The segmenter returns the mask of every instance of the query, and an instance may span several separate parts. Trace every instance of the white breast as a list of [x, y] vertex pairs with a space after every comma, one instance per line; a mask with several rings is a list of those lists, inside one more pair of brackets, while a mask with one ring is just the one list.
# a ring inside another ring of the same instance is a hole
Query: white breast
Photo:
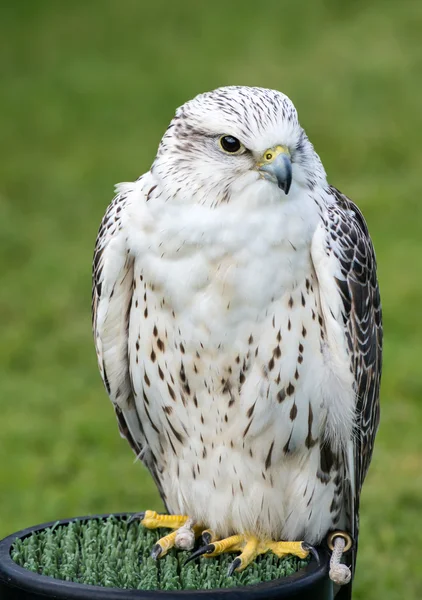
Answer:
[[312, 236], [319, 219], [315, 204], [310, 198], [299, 203], [295, 197], [280, 196], [280, 190], [273, 191], [274, 186], [261, 180], [247, 187], [247, 192], [216, 208], [202, 206], [165, 203], [160, 197], [149, 203], [145, 202], [145, 196], [141, 193], [129, 221], [133, 239], [146, 279], [160, 289], [191, 336], [195, 336], [195, 327], [203, 328], [209, 322], [208, 332], [217, 345], [232, 332], [236, 337], [236, 326], [246, 321], [260, 319], [272, 301], [279, 298], [287, 291], [296, 287], [310, 270], [310, 245]]
[[332, 498], [332, 486], [308, 486], [318, 470], [318, 446], [327, 410], [324, 401], [325, 366], [321, 340], [320, 301], [310, 255], [310, 243], [319, 218], [313, 200], [267, 194], [273, 186], [258, 181], [245, 196], [217, 208], [162, 205], [159, 199], [148, 205], [141, 193], [130, 217], [131, 246], [135, 252], [135, 288], [130, 321], [129, 355], [137, 405], [151, 450], [161, 460], [162, 480], [169, 508], [193, 516], [221, 533], [245, 530], [258, 526], [269, 535], [296, 537], [303, 531], [305, 518], [312, 529], [311, 542], [327, 524], [329, 511], [313, 522], [306, 507], [311, 494]]

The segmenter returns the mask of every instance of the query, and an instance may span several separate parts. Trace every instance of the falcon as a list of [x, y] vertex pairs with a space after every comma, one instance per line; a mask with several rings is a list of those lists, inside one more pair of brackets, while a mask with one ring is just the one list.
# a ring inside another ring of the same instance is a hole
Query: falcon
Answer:
[[115, 411], [121, 433], [151, 473], [169, 514], [145, 511], [141, 523], [147, 527], [168, 527], [173, 530], [153, 547], [153, 557], [163, 556], [172, 546], [191, 550], [201, 534], [204, 544], [195, 554], [211, 557], [224, 552], [237, 552], [229, 572], [242, 570], [259, 555], [270, 550], [280, 557], [291, 553], [303, 558], [331, 532], [333, 541], [341, 540], [340, 553], [354, 543], [348, 556], [353, 568], [357, 550], [359, 499], [372, 454], [379, 417], [382, 335], [381, 309], [374, 251], [364, 218], [356, 205], [327, 181], [324, 167], [299, 122], [296, 110], [290, 99], [278, 91], [234, 85], [201, 94], [179, 108], [164, 135], [151, 169], [134, 182], [120, 184], [100, 226], [95, 248], [93, 271], [93, 328], [100, 372]]

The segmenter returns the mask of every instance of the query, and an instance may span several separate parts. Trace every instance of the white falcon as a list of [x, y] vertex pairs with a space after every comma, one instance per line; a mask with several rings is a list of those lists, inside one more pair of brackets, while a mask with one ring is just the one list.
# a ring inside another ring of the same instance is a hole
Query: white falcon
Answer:
[[279, 91], [248, 87], [225, 87], [200, 95], [179, 108], [164, 135], [151, 169], [135, 182], [121, 184], [101, 223], [95, 249], [93, 281], [93, 327], [100, 371], [117, 416], [121, 433], [153, 475], [170, 517], [147, 511], [142, 522], [148, 527], [167, 526], [175, 530], [154, 547], [154, 556], [164, 555], [172, 545], [189, 549], [205, 528], [203, 552], [213, 555], [227, 551], [240, 552], [231, 569], [242, 570], [259, 554], [271, 549], [279, 556], [289, 553], [306, 556], [309, 544], [319, 544], [333, 529], [347, 532], [357, 542], [360, 492], [371, 458], [379, 417], [382, 333], [381, 312], [374, 251], [362, 213], [347, 197], [327, 183], [324, 167], [300, 124], [293, 103]]

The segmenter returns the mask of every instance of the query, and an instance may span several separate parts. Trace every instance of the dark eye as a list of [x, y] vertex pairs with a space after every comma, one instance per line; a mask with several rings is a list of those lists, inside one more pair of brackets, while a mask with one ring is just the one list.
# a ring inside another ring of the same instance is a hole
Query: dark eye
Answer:
[[233, 136], [225, 135], [220, 138], [220, 144], [223, 150], [229, 153], [234, 153], [238, 152], [241, 148], [242, 146], [239, 140]]

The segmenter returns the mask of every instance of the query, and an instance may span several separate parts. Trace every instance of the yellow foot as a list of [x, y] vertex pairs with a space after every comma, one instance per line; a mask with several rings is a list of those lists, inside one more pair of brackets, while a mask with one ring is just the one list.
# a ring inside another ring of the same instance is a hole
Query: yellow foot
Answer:
[[175, 515], [159, 514], [154, 511], [148, 510], [136, 516], [140, 519], [140, 524], [149, 529], [166, 528], [173, 529], [173, 532], [159, 539], [152, 549], [151, 556], [156, 559], [165, 556], [170, 549], [174, 547], [184, 550], [192, 550], [195, 544], [195, 540], [201, 534], [202, 528], [196, 524], [193, 520], [186, 516], [182, 515]]
[[[239, 572], [244, 570], [247, 566], [253, 562], [258, 555], [271, 551], [279, 557], [283, 557], [287, 555], [294, 555], [302, 559], [307, 557], [313, 549], [303, 542], [277, 542], [269, 540], [263, 541], [252, 535], [235, 535], [219, 541], [211, 541], [195, 552], [189, 557], [188, 561], [192, 560], [202, 555], [211, 558], [227, 552], [240, 552], [240, 554], [231, 564], [227, 573], [230, 575], [235, 571]], [[206, 531], [205, 533], [212, 536], [212, 532]], [[207, 540], [206, 536], [202, 535], [205, 542]]]

